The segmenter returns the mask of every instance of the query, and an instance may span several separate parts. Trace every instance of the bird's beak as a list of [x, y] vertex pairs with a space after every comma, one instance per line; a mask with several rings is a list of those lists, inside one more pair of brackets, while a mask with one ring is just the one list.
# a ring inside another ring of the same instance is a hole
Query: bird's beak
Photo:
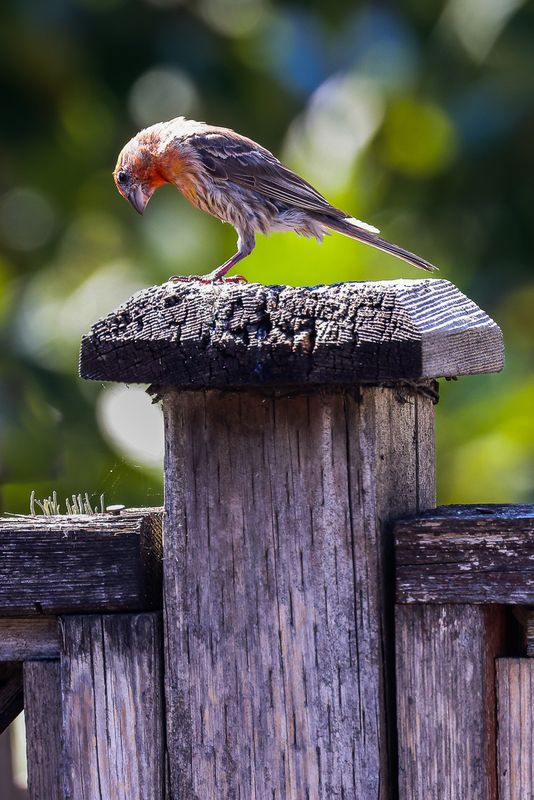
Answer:
[[132, 187], [128, 194], [127, 199], [138, 213], [142, 215], [151, 196], [151, 194], [147, 194], [139, 184]]

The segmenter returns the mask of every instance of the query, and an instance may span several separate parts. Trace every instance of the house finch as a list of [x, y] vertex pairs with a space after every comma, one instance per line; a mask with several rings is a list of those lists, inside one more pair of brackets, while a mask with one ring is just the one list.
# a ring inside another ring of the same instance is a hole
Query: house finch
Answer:
[[173, 183], [193, 205], [232, 225], [238, 234], [238, 250], [233, 256], [206, 276], [186, 276], [175, 280], [198, 280], [209, 282], [221, 280], [232, 267], [253, 251], [256, 233], [268, 234], [274, 231], [289, 231], [321, 241], [324, 235], [333, 230], [382, 250], [430, 272], [436, 268], [424, 259], [378, 236], [378, 230], [333, 206], [311, 185], [284, 165], [269, 151], [253, 141], [230, 130], [178, 117], [144, 129], [128, 142], [119, 155], [113, 176], [118, 190], [141, 215], [154, 191], [164, 183]]

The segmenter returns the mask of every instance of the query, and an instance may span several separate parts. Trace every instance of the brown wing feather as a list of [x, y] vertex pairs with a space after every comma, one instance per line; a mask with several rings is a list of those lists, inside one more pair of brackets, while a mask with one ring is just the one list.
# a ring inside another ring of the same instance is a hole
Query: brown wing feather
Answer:
[[204, 166], [216, 180], [230, 181], [270, 198], [301, 209], [328, 214], [335, 218], [343, 219], [348, 216], [345, 212], [332, 206], [313, 186], [281, 163], [272, 153], [251, 140], [231, 132], [227, 132], [223, 129], [191, 136], [187, 140], [193, 144]]

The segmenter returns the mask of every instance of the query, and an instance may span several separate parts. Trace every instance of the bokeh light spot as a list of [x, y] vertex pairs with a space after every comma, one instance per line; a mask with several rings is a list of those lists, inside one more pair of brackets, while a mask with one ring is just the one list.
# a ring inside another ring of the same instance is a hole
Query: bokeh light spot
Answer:
[[142, 233], [147, 243], [147, 251], [155, 254], [164, 263], [170, 274], [180, 273], [186, 274], [197, 270], [208, 271], [218, 265], [217, 257], [224, 261], [223, 254], [217, 252], [217, 243], [214, 239], [213, 232], [220, 229], [216, 222], [186, 202], [173, 187], [164, 187], [151, 202], [150, 208], [145, 217]]
[[406, 97], [395, 100], [388, 110], [382, 131], [381, 143], [383, 156], [389, 165], [400, 172], [413, 176], [432, 176], [446, 169], [454, 158], [457, 147], [456, 131], [451, 121], [442, 109], [434, 103], [413, 98]]
[[60, 117], [63, 128], [72, 140], [87, 150], [97, 152], [109, 142], [112, 137], [115, 123], [112, 110], [101, 93], [78, 85], [74, 90], [66, 94], [63, 99], [60, 110]]
[[524, 4], [525, 0], [449, 0], [443, 17], [446, 27], [452, 30], [468, 54], [476, 61], [480, 62], [485, 59], [508, 21], [512, 17], [516, 10]]
[[182, 71], [173, 67], [159, 67], [147, 71], [138, 78], [130, 90], [129, 103], [130, 114], [137, 125], [143, 127], [179, 116], [195, 115], [198, 101], [196, 89], [190, 78]]
[[7, 193], [0, 201], [0, 235], [7, 246], [15, 250], [24, 251], [31, 251], [44, 245], [52, 235], [55, 225], [55, 214], [51, 204], [45, 195], [32, 188], [24, 187], [19, 187]]
[[133, 279], [131, 264], [117, 261], [105, 264], [74, 287], [68, 285], [66, 278], [73, 276], [66, 273], [65, 267], [40, 273], [30, 285], [23, 300], [18, 320], [17, 341], [18, 348], [43, 365], [57, 370], [62, 369], [70, 373], [75, 367], [80, 339], [89, 329], [95, 320], [118, 305], [138, 288], [138, 283]]
[[208, 24], [219, 32], [231, 36], [240, 37], [250, 35], [266, 22], [269, 16], [267, 5], [263, 0], [201, 0], [198, 4], [199, 11]]
[[310, 179], [326, 189], [337, 190], [345, 186], [350, 179], [351, 168], [356, 158], [377, 131], [383, 116], [383, 105], [380, 95], [371, 82], [350, 74], [338, 74], [321, 85], [313, 95], [307, 109], [292, 123], [286, 139], [285, 152], [286, 158]]
[[163, 422], [161, 410], [157, 405], [151, 403], [144, 389], [138, 387], [114, 386], [100, 393], [97, 408], [97, 419], [104, 435], [116, 450], [133, 463], [151, 467], [161, 467], [163, 463], [164, 446], [163, 439]]

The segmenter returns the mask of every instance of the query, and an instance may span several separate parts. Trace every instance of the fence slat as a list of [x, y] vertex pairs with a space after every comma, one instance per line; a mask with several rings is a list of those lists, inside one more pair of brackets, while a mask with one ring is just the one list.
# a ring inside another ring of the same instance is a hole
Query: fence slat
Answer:
[[398, 605], [396, 609], [397, 680], [399, 756], [399, 800], [496, 800], [496, 783], [494, 657], [500, 652], [502, 631], [502, 612], [499, 608], [459, 605]]
[[28, 792], [29, 800], [64, 800], [62, 781], [62, 754], [60, 665], [58, 660], [50, 661], [28, 661], [24, 663], [24, 698], [27, 752], [28, 774]]
[[531, 800], [534, 796], [534, 660], [529, 659], [508, 658], [496, 660], [498, 714], [498, 764], [499, 800]]
[[74, 616], [62, 618], [63, 649], [61, 659], [65, 772], [65, 797], [74, 800], [85, 798], [92, 800], [162, 800], [164, 789], [164, 758], [160, 619], [158, 615], [148, 613], [135, 615]]

